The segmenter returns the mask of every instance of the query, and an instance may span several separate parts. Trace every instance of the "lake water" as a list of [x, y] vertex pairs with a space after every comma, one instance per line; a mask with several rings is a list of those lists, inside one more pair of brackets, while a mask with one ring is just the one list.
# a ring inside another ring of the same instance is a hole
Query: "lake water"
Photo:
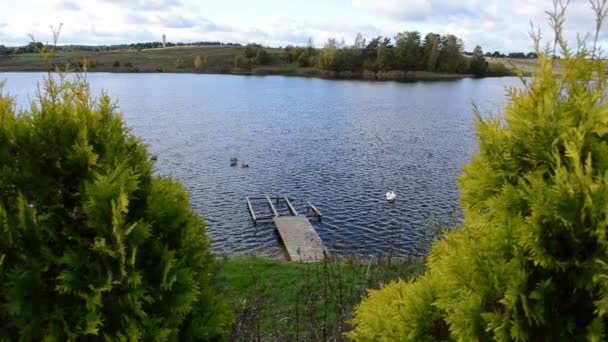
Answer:
[[[485, 114], [500, 112], [505, 104], [505, 87], [519, 85], [517, 78], [495, 78], [409, 83], [324, 80], [275, 76], [260, 77], [181, 74], [118, 74], [92, 73], [88, 77], [97, 94], [105, 89], [117, 103], [127, 123], [149, 146], [150, 152], [158, 156], [156, 173], [178, 178], [191, 194], [193, 208], [206, 218], [213, 251], [219, 254], [283, 257], [282, 248], [272, 225], [252, 225], [244, 197], [271, 194], [309, 200], [323, 212], [323, 221], [314, 226], [331, 253], [418, 254], [428, 238], [429, 221], [444, 220], [453, 215], [459, 216], [456, 178], [465, 164], [476, 150], [473, 103]], [[0, 80], [6, 80], [5, 90], [17, 97], [20, 106], [24, 106], [33, 97], [36, 83], [46, 75], [38, 73], [0, 73]], [[250, 163], [250, 169], [230, 168], [229, 159], [234, 156]], [[386, 202], [384, 195], [389, 189], [395, 191], [399, 198], [392, 204]]]

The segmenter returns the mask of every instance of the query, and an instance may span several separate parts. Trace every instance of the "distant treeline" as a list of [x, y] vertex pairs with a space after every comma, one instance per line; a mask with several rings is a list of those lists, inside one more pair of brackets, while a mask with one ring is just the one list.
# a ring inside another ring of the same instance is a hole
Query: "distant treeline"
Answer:
[[[514, 52], [506, 54], [501, 53], [498, 51], [494, 51], [493, 53], [489, 52], [485, 52], [485, 57], [500, 58], [509, 58], [530, 59], [534, 59], [538, 58], [538, 54], [534, 52], [530, 52], [526, 53], [522, 52]], [[554, 56], [554, 58], [559, 58], [558, 56]], [[465, 54], [470, 54], [467, 52], [465, 52]]]
[[312, 66], [325, 70], [337, 72], [354, 72], [369, 71], [374, 72], [398, 70], [409, 71], [421, 71], [464, 74], [471, 73], [479, 75], [485, 74], [488, 69], [488, 64], [485, 60], [481, 47], [477, 46], [469, 56], [464, 55], [463, 40], [452, 34], [441, 35], [434, 33], [428, 33], [423, 39], [419, 32], [415, 31], [399, 32], [394, 38], [380, 36], [372, 38], [368, 41], [359, 33], [352, 45], [347, 45], [343, 40], [329, 39], [325, 44], [323, 49], [314, 49], [311, 42], [307, 47], [297, 47], [289, 46], [284, 49], [287, 62], [296, 62], [300, 67]]
[[[163, 48], [163, 42], [143, 42], [141, 43], [111, 45], [99, 45], [95, 46], [89, 45], [66, 45], [53, 47], [54, 51], [62, 52], [83, 51], [92, 52], [101, 51], [124, 50], [138, 50], [154, 48]], [[12, 54], [33, 53], [41, 51], [45, 46], [42, 42], [32, 42], [24, 46], [18, 47], [7, 47], [3, 45], [0, 45], [0, 55]], [[237, 46], [241, 46], [241, 44], [235, 43], [227, 43], [216, 41], [203, 41], [199, 42], [194, 42], [186, 43], [180, 42], [176, 43], [170, 42], [166, 42], [164, 46], [168, 47], [183, 46], [209, 46], [216, 45]], [[47, 45], [46, 47], [51, 47]]]

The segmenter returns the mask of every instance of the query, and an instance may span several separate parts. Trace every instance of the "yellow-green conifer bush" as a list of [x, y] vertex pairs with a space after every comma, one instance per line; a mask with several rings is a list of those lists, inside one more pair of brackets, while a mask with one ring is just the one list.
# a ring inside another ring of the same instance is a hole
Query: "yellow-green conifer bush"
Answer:
[[204, 222], [190, 209], [188, 196], [180, 184], [173, 180], [154, 176], [146, 146], [127, 129], [107, 96], [92, 100], [88, 84], [82, 76], [49, 76], [40, 87], [38, 96], [27, 111], [17, 112], [12, 99], [0, 91], [0, 341], [38, 341], [105, 340], [138, 341], [216, 340], [226, 336], [232, 318], [227, 306], [210, 284], [214, 271], [214, 257], [209, 253]]
[[[490, 119], [478, 116], [477, 131], [479, 151], [465, 168], [459, 181], [464, 219], [461, 227], [434, 244], [427, 261], [428, 271], [422, 278], [410, 283], [394, 283], [371, 293], [358, 307], [353, 321], [355, 328], [350, 337], [359, 341], [401, 340], [508, 341], [603, 341], [608, 339], [608, 110], [606, 63], [597, 57], [597, 49], [581, 47], [575, 51], [567, 50], [561, 32], [561, 21], [552, 19], [562, 51], [564, 71], [559, 79], [553, 73], [554, 61], [548, 48], [540, 58], [540, 68], [521, 88], [508, 90], [509, 99], [504, 114]], [[601, 26], [606, 7], [604, 2], [597, 5]], [[561, 10], [553, 19], [564, 18]]]

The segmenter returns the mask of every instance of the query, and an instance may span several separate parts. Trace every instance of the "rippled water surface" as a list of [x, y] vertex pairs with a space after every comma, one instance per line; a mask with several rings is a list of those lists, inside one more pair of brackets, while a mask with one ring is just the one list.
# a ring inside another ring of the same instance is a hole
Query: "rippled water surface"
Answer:
[[[283, 253], [272, 225], [252, 226], [244, 197], [274, 194], [309, 200], [323, 212], [323, 221], [315, 226], [331, 253], [358, 252], [377, 254], [389, 252], [406, 254], [419, 252], [429, 217], [447, 218], [458, 206], [459, 193], [455, 180], [477, 147], [472, 129], [474, 121], [473, 102], [483, 114], [500, 112], [505, 104], [505, 87], [518, 85], [519, 81], [513, 78], [467, 79], [455, 81], [405, 83], [325, 80], [274, 76], [269, 77], [175, 74], [95, 74], [87, 76], [96, 91], [106, 90], [117, 103], [127, 123], [149, 146], [151, 153], [158, 156], [157, 173], [172, 176], [182, 181], [192, 196], [192, 207], [206, 218], [213, 251], [222, 254], [248, 254], [281, 257]], [[34, 94], [35, 84], [45, 75], [37, 73], [0, 73], [0, 80], [7, 80], [5, 90], [17, 97], [20, 106], [26, 105]], [[231, 168], [228, 160], [234, 156], [251, 164], [249, 169]], [[399, 197], [393, 205], [386, 202], [384, 195], [387, 190], [394, 190]]]

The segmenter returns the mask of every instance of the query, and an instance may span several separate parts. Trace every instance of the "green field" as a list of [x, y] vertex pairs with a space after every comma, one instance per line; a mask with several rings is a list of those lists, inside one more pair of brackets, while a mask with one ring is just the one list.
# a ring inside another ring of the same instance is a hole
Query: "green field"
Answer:
[[[184, 72], [188, 73], [195, 72], [194, 60], [197, 55], [204, 57], [206, 62], [202, 72], [213, 73], [229, 73], [233, 71], [235, 56], [243, 54], [245, 47], [227, 46], [194, 46], [190, 47], [177, 47], [139, 50], [129, 50], [90, 52], [76, 51], [78, 52], [58, 53], [52, 57], [45, 59], [39, 54], [16, 54], [0, 57], [0, 71], [41, 71], [54, 70], [55, 66], [64, 69], [68, 64], [73, 68], [78, 68], [85, 60], [89, 64], [88, 71], [95, 72]], [[276, 49], [266, 49], [272, 57], [282, 50]]]
[[[539, 69], [539, 60], [537, 59], [506, 58], [486, 58], [488, 62], [493, 63], [499, 63], [504, 65], [508, 69], [512, 71], [519, 70], [525, 75], [530, 75], [534, 72]], [[564, 69], [563, 65], [558, 60], [554, 67], [554, 73], [557, 75], [561, 75]]]

